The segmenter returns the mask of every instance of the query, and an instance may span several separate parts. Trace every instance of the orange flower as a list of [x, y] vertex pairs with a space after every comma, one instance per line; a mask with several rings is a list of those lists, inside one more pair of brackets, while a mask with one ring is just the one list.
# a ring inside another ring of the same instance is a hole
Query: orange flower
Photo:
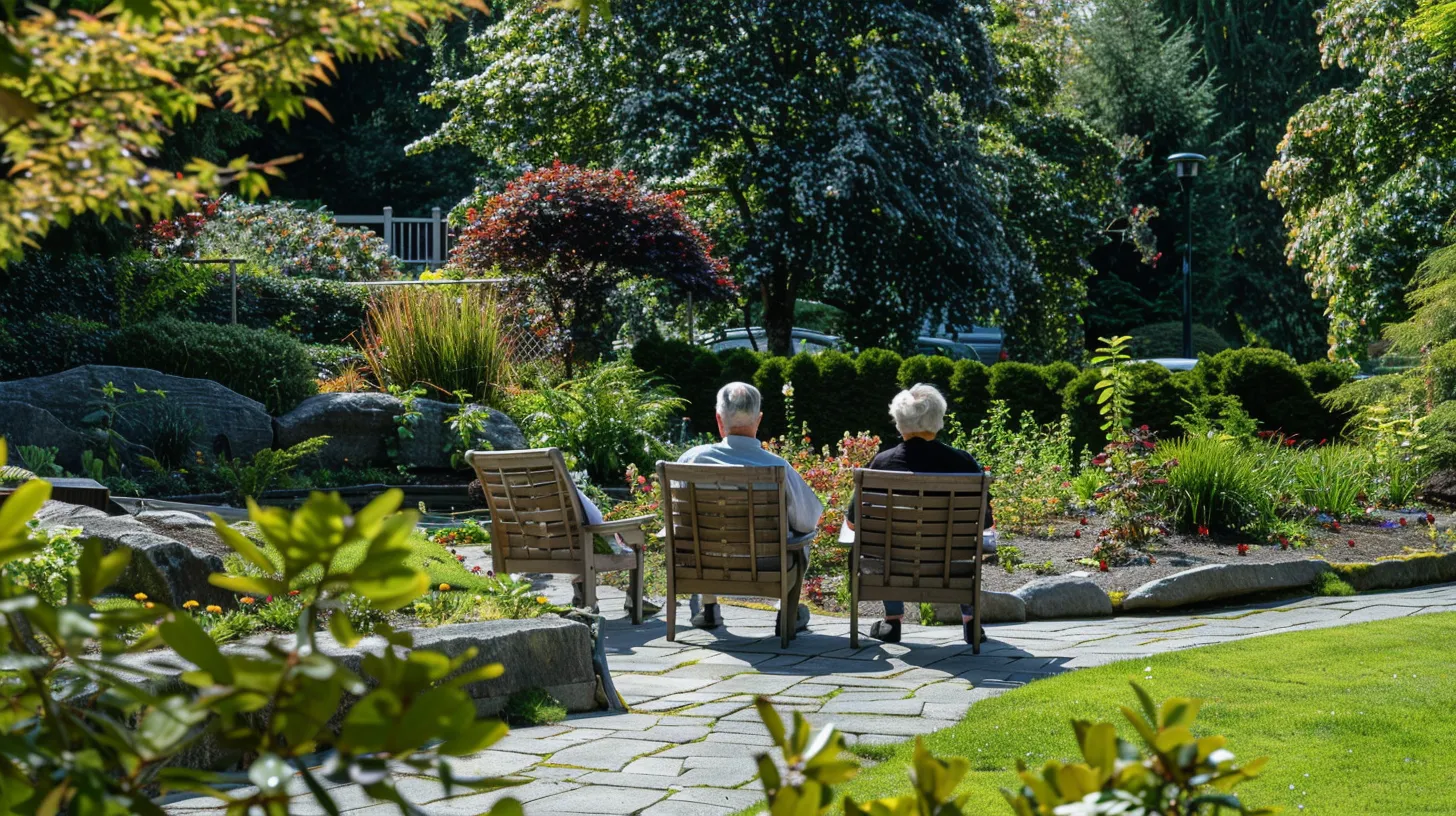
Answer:
[[444, 592], [450, 591], [451, 587], [448, 583], [440, 583], [438, 589], [439, 591]]
[[148, 600], [147, 594], [139, 592], [133, 596], [135, 600], [140, 601], [144, 601]]
[[241, 603], [247, 605], [252, 605], [256, 603], [256, 599], [250, 596], [245, 596], [239, 599]]
[[156, 605], [152, 602], [146, 602], [143, 606], [147, 609], [153, 609]]
[[220, 606], [216, 605], [208, 605], [205, 609], [206, 612], [212, 614], [221, 614], [223, 610]]
[[193, 600], [188, 600], [183, 604], [183, 608], [187, 610], [191, 610], [196, 608], [200, 605], [197, 601]]

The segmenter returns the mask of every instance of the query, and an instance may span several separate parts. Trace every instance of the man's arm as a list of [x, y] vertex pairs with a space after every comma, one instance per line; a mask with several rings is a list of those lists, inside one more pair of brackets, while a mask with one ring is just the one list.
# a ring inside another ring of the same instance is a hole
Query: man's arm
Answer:
[[787, 507], [790, 529], [801, 534], [816, 531], [824, 507], [817, 496], [792, 466], [786, 466]]

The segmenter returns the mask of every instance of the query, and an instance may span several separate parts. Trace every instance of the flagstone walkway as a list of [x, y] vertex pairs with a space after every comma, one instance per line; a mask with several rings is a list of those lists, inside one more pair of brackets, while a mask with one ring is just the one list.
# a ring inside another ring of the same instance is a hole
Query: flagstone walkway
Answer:
[[[860, 650], [848, 649], [848, 620], [819, 617], [784, 651], [772, 635], [773, 612], [726, 606], [724, 628], [714, 632], [679, 628], [678, 643], [667, 643], [661, 615], [633, 628], [620, 613], [621, 593], [605, 590], [602, 605], [609, 617], [607, 641], [610, 669], [632, 713], [577, 715], [559, 725], [517, 729], [491, 749], [457, 764], [462, 775], [516, 775], [532, 781], [507, 790], [445, 797], [436, 780], [406, 777], [399, 786], [409, 800], [437, 814], [478, 814], [506, 795], [524, 802], [529, 816], [565, 814], [640, 814], [644, 816], [725, 816], [760, 801], [754, 756], [770, 743], [752, 705], [754, 695], [768, 695], [780, 711], [802, 711], [816, 726], [831, 722], [855, 742], [896, 742], [953, 725], [977, 701], [1041, 678], [1078, 668], [1268, 634], [1313, 629], [1456, 609], [1456, 584], [1340, 598], [1312, 598], [1194, 613], [991, 625], [981, 655], [972, 655], [956, 627], [906, 627], [904, 642], [893, 646], [862, 638]], [[350, 816], [398, 813], [394, 806], [373, 803], [356, 788], [335, 788], [336, 803]], [[168, 813], [193, 815], [222, 813], [212, 800], [195, 799], [167, 806]], [[323, 813], [299, 785], [295, 814]]]

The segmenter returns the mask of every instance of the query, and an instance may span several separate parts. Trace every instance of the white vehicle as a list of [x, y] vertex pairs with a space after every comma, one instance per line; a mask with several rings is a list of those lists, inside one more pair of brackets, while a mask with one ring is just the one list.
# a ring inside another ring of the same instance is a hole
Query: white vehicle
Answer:
[[1191, 371], [1199, 361], [1193, 358], [1169, 357], [1171, 358], [1156, 358], [1132, 360], [1131, 362], [1138, 363], [1154, 363], [1159, 365], [1170, 371]]

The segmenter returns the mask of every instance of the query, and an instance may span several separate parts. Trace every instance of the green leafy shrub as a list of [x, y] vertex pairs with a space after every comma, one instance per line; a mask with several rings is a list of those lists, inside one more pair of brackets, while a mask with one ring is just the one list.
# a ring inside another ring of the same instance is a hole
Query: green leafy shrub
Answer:
[[499, 405], [513, 376], [511, 362], [512, 347], [506, 325], [494, 295], [476, 286], [461, 295], [427, 291], [398, 291], [389, 293], [371, 302], [363, 331], [361, 348], [371, 371], [381, 387], [409, 388], [426, 385], [447, 395], [461, 389], [477, 396], [479, 402], [491, 406]]
[[1442, 469], [1456, 469], [1456, 401], [1448, 401], [1437, 404], [1434, 409], [1422, 422], [1420, 427], [1427, 444], [1426, 455], [1433, 466]]
[[949, 441], [954, 447], [971, 452], [994, 477], [991, 488], [997, 528], [1014, 533], [1029, 532], [1044, 526], [1048, 518], [1061, 510], [1068, 491], [1062, 485], [1070, 475], [1072, 464], [1071, 440], [1067, 420], [1040, 426], [1023, 415], [1021, 423], [1012, 423], [1006, 402], [995, 400], [985, 418], [967, 433], [961, 433], [958, 426], [952, 430]]
[[[1129, 353], [1136, 359], [1183, 358], [1183, 323], [1179, 321], [1168, 321], [1146, 325], [1130, 331]], [[1230, 344], [1215, 330], [1203, 324], [1195, 323], [1192, 327], [1193, 353], [1195, 357], [1204, 354], [1213, 355], [1230, 348]]]
[[[1048, 370], [1043, 367], [1021, 362], [1001, 362], [990, 367], [989, 393], [992, 399], [1006, 402], [1011, 415], [1018, 423], [1026, 412], [1030, 412], [1037, 424], [1049, 424], [1062, 415], [1062, 401], [1059, 393], [1053, 390], [1054, 382], [1048, 378]], [[1066, 374], [1060, 369], [1057, 374]]]
[[[305, 278], [285, 278], [261, 275], [243, 275], [238, 280], [238, 323], [256, 328], [275, 328], [286, 332], [307, 343], [341, 343], [362, 329], [370, 298], [368, 288], [332, 280]], [[213, 266], [214, 277], [190, 306], [187, 316], [197, 321], [222, 324], [229, 321], [231, 313], [231, 288], [226, 271], [216, 272]]]
[[1358, 447], [1349, 445], [1328, 445], [1320, 447], [1303, 449], [1293, 454], [1289, 472], [1299, 499], [1306, 506], [1338, 518], [1345, 518], [1364, 514], [1365, 503], [1373, 492], [1369, 455]]
[[155, 369], [167, 374], [213, 380], [238, 393], [261, 402], [274, 416], [286, 413], [317, 390], [313, 370], [303, 346], [296, 340], [278, 331], [252, 329], [242, 326], [200, 324], [169, 318], [126, 327], [118, 332], [111, 344], [110, 359], [118, 365]]
[[1431, 351], [1428, 362], [1431, 380], [1429, 388], [1430, 398], [1435, 402], [1442, 402], [1456, 400], [1456, 340], [1452, 340]]
[[1262, 348], [1229, 349], [1214, 356], [1201, 358], [1193, 371], [1195, 380], [1206, 393], [1237, 396], [1244, 408], [1264, 429], [1314, 441], [1338, 436], [1342, 423], [1319, 403], [1294, 360], [1283, 352]]
[[[854, 403], [860, 407], [861, 412], [856, 430], [869, 430], [887, 441], [896, 438], [894, 426], [888, 414], [888, 403], [899, 389], [899, 373], [904, 361], [900, 355], [891, 350], [872, 348], [860, 352], [855, 359], [855, 364], [860, 396]], [[881, 401], [874, 400], [870, 395], [883, 396]]]
[[255, 271], [289, 277], [360, 281], [384, 280], [400, 277], [400, 262], [390, 254], [384, 240], [367, 227], [352, 228], [338, 225], [326, 209], [310, 210], [287, 202], [275, 201], [253, 204], [226, 195], [213, 210], [195, 239], [195, 247], [183, 246], [184, 239], [167, 240], [164, 234], [154, 230], [162, 248], [177, 254], [191, 254], [192, 248], [201, 257], [243, 257]]
[[116, 291], [116, 265], [101, 257], [81, 254], [53, 254], [45, 252], [29, 252], [0, 269], [0, 321], [26, 321], [38, 315], [56, 312], [58, 304], [65, 304], [66, 313], [76, 319], [98, 323], [107, 323], [114, 320], [117, 308]]
[[213, 469], [215, 475], [226, 487], [228, 497], [241, 505], [243, 499], [256, 499], [296, 468], [308, 457], [321, 451], [329, 440], [329, 436], [319, 436], [306, 440], [286, 449], [269, 449], [259, 451], [248, 461], [220, 457]]
[[[845, 435], [857, 433], [870, 427], [861, 423], [867, 410], [876, 400], [877, 395], [860, 391], [857, 369], [854, 360], [842, 351], [829, 350], [813, 357], [818, 370], [818, 389], [812, 398], [804, 401], [806, 408], [812, 408], [811, 426], [816, 444], [827, 444], [836, 441]], [[884, 405], [889, 406], [886, 398]]]
[[63, 605], [72, 582], [78, 574], [78, 565], [82, 552], [82, 547], [78, 540], [83, 531], [78, 528], [57, 528], [48, 530], [33, 526], [29, 531], [26, 547], [32, 554], [13, 561], [5, 567], [6, 573], [21, 586], [34, 592], [46, 603], [55, 606]]
[[53, 447], [43, 447], [32, 445], [22, 445], [17, 448], [17, 452], [24, 467], [38, 478], [50, 478], [62, 476], [62, 468], [57, 464], [56, 459], [60, 449]]
[[933, 385], [945, 395], [951, 391], [951, 384], [955, 371], [955, 362], [947, 357], [935, 355], [916, 355], [904, 359], [898, 373], [898, 384], [901, 389], [907, 389], [918, 383], [925, 383]]
[[789, 379], [787, 371], [789, 358], [770, 356], [765, 356], [753, 377], [752, 384], [761, 392], [763, 419], [760, 430], [761, 437], [779, 436], [786, 432], [787, 426], [783, 388]]
[[51, 374], [82, 365], [106, 363], [107, 351], [116, 331], [103, 323], [58, 313], [43, 313], [27, 319], [0, 321], [0, 379], [17, 379]]
[[969, 426], [985, 416], [990, 406], [990, 369], [978, 360], [964, 359], [956, 361], [950, 385], [950, 391], [946, 395], [951, 411], [955, 414], [962, 425]]
[[576, 378], [555, 387], [544, 387], [523, 394], [511, 408], [532, 446], [561, 448], [571, 467], [585, 470], [597, 484], [618, 483], [630, 464], [642, 472], [651, 471], [658, 459], [667, 457], [667, 449], [661, 438], [672, 416], [684, 406], [681, 400], [634, 366], [620, 362], [595, 366]]
[[[350, 592], [363, 596], [381, 612], [400, 609], [425, 591], [427, 577], [407, 563], [414, 514], [397, 512], [403, 497], [396, 489], [355, 511], [337, 496], [313, 495], [298, 512], [251, 507], [256, 526], [273, 550], [287, 555], [279, 569], [252, 542], [219, 521], [216, 532], [242, 557], [269, 573], [265, 578], [215, 574], [210, 581], [225, 589], [258, 597], [285, 595], [294, 579], [309, 571], [323, 576], [301, 614], [295, 636], [266, 652], [232, 654], [221, 651], [190, 610], [104, 602], [97, 597], [126, 571], [132, 551], [123, 547], [104, 554], [99, 540], [85, 541], [62, 608], [22, 589], [8, 571], [0, 571], [0, 596], [9, 599], [7, 617], [32, 635], [0, 639], [0, 663], [21, 669], [0, 673], [0, 691], [6, 700], [24, 703], [26, 716], [9, 718], [0, 758], [7, 775], [0, 796], [13, 813], [56, 812], [60, 803], [70, 813], [156, 813], [153, 797], [187, 790], [209, 796], [234, 813], [277, 811], [296, 770], [327, 812], [339, 810], [304, 757], [332, 744], [334, 767], [373, 797], [409, 808], [394, 781], [401, 772], [440, 778], [448, 794], [458, 785], [481, 791], [502, 786], [500, 780], [458, 780], [441, 757], [473, 755], [507, 733], [501, 722], [476, 718], [466, 686], [502, 675], [499, 663], [466, 670], [473, 651], [455, 657], [413, 648], [412, 636], [381, 624], [378, 632], [389, 646], [351, 671], [319, 649], [315, 624]], [[187, 692], [161, 692], [140, 684], [117, 660], [131, 645], [125, 637], [143, 625], [153, 628], [155, 640], [198, 668], [178, 678]], [[50, 495], [50, 484], [36, 479], [18, 488], [0, 508], [0, 565], [31, 555], [39, 546], [29, 540], [27, 521]], [[237, 773], [169, 768], [204, 728], [218, 728], [246, 763], [241, 769], [257, 786], [229, 791], [220, 788]], [[334, 640], [352, 648], [360, 640], [345, 615], [327, 615]], [[365, 552], [353, 569], [340, 568], [334, 556], [352, 546]], [[345, 715], [337, 718], [346, 691], [360, 695]], [[518, 802], [507, 799], [494, 812], [520, 814]], [[99, 693], [65, 693], [90, 683]]]
[[[1131, 402], [1130, 421], [1133, 426], [1148, 425], [1151, 432], [1165, 438], [1176, 431], [1175, 419], [1189, 410], [1188, 400], [1192, 394], [1185, 383], [1160, 365], [1153, 363], [1132, 363], [1126, 366], [1127, 390]], [[1069, 415], [1074, 442], [1077, 448], [1099, 449], [1105, 440], [1105, 434], [1101, 427], [1103, 419], [1098, 410], [1096, 385], [1102, 378], [1100, 371], [1094, 368], [1083, 371], [1062, 390], [1062, 404], [1064, 412]]]
[[1315, 360], [1299, 365], [1298, 370], [1309, 385], [1311, 392], [1316, 395], [1326, 394], [1352, 381], [1355, 375], [1359, 372], [1359, 368], [1353, 364], [1336, 362], [1328, 360]]
[[807, 424], [814, 439], [820, 443], [829, 441], [827, 400], [823, 398], [819, 366], [815, 354], [801, 352], [789, 358], [785, 371], [785, 378], [793, 387], [796, 398], [793, 404], [796, 421], [793, 427], [789, 427], [786, 432], [790, 434], [797, 432], [802, 424]]

